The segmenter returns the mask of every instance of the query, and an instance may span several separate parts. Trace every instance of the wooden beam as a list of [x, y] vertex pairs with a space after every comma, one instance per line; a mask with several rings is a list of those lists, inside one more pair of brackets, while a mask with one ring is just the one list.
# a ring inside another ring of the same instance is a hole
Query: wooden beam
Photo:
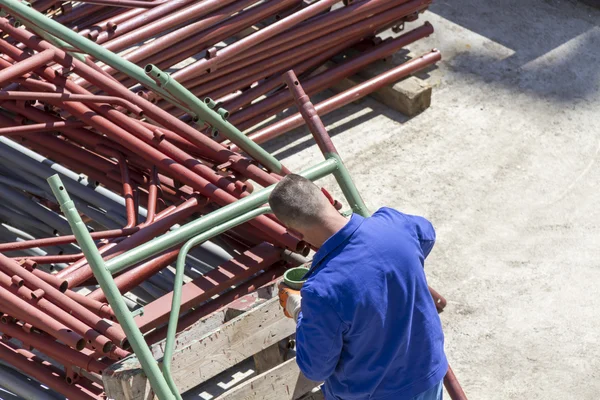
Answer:
[[299, 371], [295, 357], [268, 371], [249, 380], [217, 397], [216, 400], [295, 400], [300, 398], [320, 384], [309, 380]]
[[[188, 390], [226, 370], [240, 362], [274, 345], [295, 332], [295, 325], [292, 320], [283, 316], [277, 297], [265, 301], [254, 295], [248, 295], [243, 297], [247, 302], [263, 303], [236, 317], [229, 322], [225, 322], [227, 310], [223, 310], [206, 317], [187, 330], [179, 334], [172, 362], [173, 378], [181, 393]], [[109, 398], [133, 400], [147, 400], [146, 393], [150, 393], [149, 385], [137, 359], [132, 356], [108, 368], [103, 374], [103, 379]], [[152, 352], [158, 360], [164, 355], [164, 340], [152, 346]]]

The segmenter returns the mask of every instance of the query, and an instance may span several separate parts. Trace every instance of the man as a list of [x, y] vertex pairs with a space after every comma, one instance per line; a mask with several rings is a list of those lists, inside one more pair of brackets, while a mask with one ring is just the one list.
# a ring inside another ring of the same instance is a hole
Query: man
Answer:
[[382, 208], [369, 218], [354, 215], [348, 220], [333, 207], [326, 196], [312, 182], [298, 175], [288, 175], [277, 184], [269, 198], [269, 203], [274, 213], [288, 228], [301, 234], [304, 240], [318, 248], [306, 281], [300, 292], [282, 286], [280, 299], [288, 315], [297, 319], [297, 364], [306, 377], [315, 381], [323, 381], [326, 400], [438, 400], [442, 398], [442, 382], [448, 366], [443, 347], [443, 334], [436, 308], [429, 292], [423, 268], [425, 259], [434, 245], [435, 233], [431, 224], [423, 218], [403, 214], [390, 208]]

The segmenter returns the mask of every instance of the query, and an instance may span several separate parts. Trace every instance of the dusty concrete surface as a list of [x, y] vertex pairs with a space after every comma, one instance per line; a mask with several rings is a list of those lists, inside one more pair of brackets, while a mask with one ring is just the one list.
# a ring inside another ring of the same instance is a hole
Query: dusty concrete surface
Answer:
[[[596, 295], [600, 273], [600, 11], [576, 1], [541, 0], [439, 0], [418, 23], [428, 19], [436, 27], [436, 35], [411, 48], [415, 54], [437, 46], [445, 58], [428, 78], [435, 85], [432, 108], [410, 120], [368, 99], [324, 118], [368, 205], [373, 209], [385, 205], [427, 216], [437, 228], [438, 243], [427, 263], [429, 282], [450, 301], [443, 317], [449, 359], [470, 399], [600, 399], [600, 316], [600, 297]], [[298, 130], [266, 147], [278, 153], [288, 167], [298, 171], [322, 158], [305, 130]]]

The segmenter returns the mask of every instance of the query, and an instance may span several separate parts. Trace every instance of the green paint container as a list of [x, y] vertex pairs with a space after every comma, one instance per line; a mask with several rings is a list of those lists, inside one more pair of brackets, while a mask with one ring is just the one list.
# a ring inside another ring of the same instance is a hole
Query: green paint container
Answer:
[[308, 273], [309, 269], [305, 267], [301, 266], [287, 270], [284, 274], [284, 283], [291, 288], [296, 290], [300, 290], [304, 283], [303, 277]]

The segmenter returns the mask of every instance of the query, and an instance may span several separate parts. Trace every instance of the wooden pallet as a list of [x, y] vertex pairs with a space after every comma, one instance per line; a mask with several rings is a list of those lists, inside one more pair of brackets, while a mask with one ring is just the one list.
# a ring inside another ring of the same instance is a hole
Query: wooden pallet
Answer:
[[[432, 87], [427, 81], [415, 76], [410, 76], [393, 84], [385, 86], [368, 96], [382, 103], [390, 108], [403, 114], [409, 117], [414, 117], [429, 108], [431, 104], [432, 92]], [[379, 60], [371, 64], [364, 68], [356, 74], [337, 83], [330, 89], [337, 93], [344, 91], [365, 81], [380, 75], [396, 66], [383, 60]], [[348, 57], [354, 56], [359, 52], [354, 49], [349, 49], [341, 56], [335, 58], [316, 71], [319, 72], [331, 68], [341, 62]]]
[[[310, 393], [319, 384], [306, 379], [299, 370], [294, 358], [285, 361], [280, 348], [280, 343], [295, 333], [295, 324], [283, 315], [277, 296], [276, 285], [272, 284], [262, 288], [231, 303], [223, 309], [201, 319], [194, 325], [178, 335], [172, 366], [173, 378], [178, 388], [183, 393], [207, 381], [250, 357], [254, 357], [255, 369], [258, 375], [219, 395], [215, 400], [296, 400], [308, 395], [304, 400], [318, 400], [318, 392]], [[118, 400], [148, 400], [155, 399], [147, 379], [136, 357], [132, 356], [113, 365], [103, 372], [103, 381], [108, 398]], [[157, 360], [164, 355], [164, 340], [152, 346], [152, 351]]]

